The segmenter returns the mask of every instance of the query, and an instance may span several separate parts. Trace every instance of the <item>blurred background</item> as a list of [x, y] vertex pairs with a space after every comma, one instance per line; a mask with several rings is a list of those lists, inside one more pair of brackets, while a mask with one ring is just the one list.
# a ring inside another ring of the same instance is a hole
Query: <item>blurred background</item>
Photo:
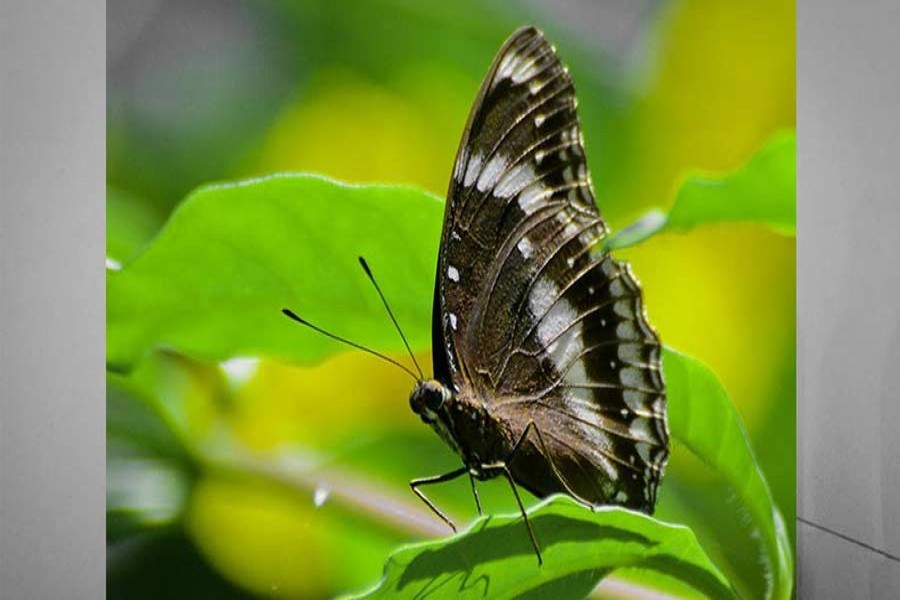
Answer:
[[[589, 163], [602, 213], [615, 232], [654, 206], [668, 207], [683, 176], [697, 171], [728, 172], [741, 166], [776, 132], [793, 129], [795, 120], [794, 2], [775, 0], [742, 3], [723, 0], [512, 1], [110, 0], [107, 10], [108, 126], [107, 263], [111, 269], [127, 262], [148, 242], [180, 201], [197, 185], [285, 171], [318, 172], [343, 181], [415, 184], [443, 197], [462, 130], [482, 77], [503, 40], [519, 25], [536, 24], [553, 41], [575, 79]], [[131, 373], [108, 376], [108, 597], [113, 598], [318, 598], [362, 588], [378, 580], [386, 555], [400, 543], [444, 534], [407, 488], [410, 478], [447, 472], [458, 460], [408, 409], [409, 382], [400, 371], [359, 353], [348, 352], [309, 368], [244, 357], [215, 365], [161, 350], [149, 356]], [[661, 236], [622, 252], [644, 286], [647, 311], [665, 343], [705, 361], [718, 374], [737, 405], [779, 506], [792, 528], [795, 514], [795, 240], [755, 225], [723, 225]], [[727, 488], [677, 444], [660, 493], [659, 518], [692, 526], [709, 554], [749, 597], [761, 597], [760, 554], [741, 508]], [[433, 490], [433, 499], [464, 523], [476, 515], [466, 481]], [[489, 513], [515, 506], [502, 482], [481, 486]], [[207, 450], [227, 448], [233, 461]]]

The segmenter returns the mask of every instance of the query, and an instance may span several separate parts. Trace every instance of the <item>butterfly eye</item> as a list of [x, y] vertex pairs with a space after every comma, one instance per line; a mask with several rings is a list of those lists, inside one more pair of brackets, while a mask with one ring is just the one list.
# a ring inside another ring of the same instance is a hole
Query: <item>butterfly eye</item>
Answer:
[[440, 389], [430, 388], [425, 390], [425, 404], [428, 410], [432, 412], [438, 412], [442, 407], [444, 400], [444, 395]]
[[436, 413], [440, 411], [445, 400], [445, 389], [440, 383], [432, 381], [428, 381], [418, 384], [411, 394], [410, 399], [410, 406], [415, 413], [425, 418], [426, 416], [433, 420]]

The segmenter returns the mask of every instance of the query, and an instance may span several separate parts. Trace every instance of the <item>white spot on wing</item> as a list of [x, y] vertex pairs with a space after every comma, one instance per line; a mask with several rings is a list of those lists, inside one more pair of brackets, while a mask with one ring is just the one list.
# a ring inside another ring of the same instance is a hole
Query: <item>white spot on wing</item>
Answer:
[[[635, 418], [629, 425], [629, 433], [636, 439], [646, 442], [644, 445], [651, 444], [654, 442], [654, 434], [651, 430], [650, 425], [650, 420], [646, 418]], [[640, 446], [642, 444], [636, 444], [636, 446]]]
[[611, 293], [614, 297], [618, 297], [624, 294], [625, 289], [621, 279], [617, 278], [618, 279], [613, 280], [609, 288]]
[[501, 198], [509, 198], [525, 185], [535, 180], [536, 173], [530, 162], [522, 162], [511, 167], [503, 176], [494, 188], [494, 196]]
[[614, 303], [613, 308], [614, 312], [621, 317], [626, 318], [631, 318], [633, 313], [630, 300], [619, 300]]
[[640, 413], [646, 413], [646, 405], [649, 398], [649, 394], [635, 390], [623, 390], [623, 398], [625, 403], [631, 412]]
[[[547, 277], [540, 277], [535, 283], [530, 292], [529, 299], [529, 307], [532, 315], [539, 316], [544, 314], [550, 307], [557, 295], [558, 291], [554, 281]], [[545, 345], [550, 336], [544, 336], [540, 334], [543, 327], [546, 332], [551, 315], [547, 314], [542, 320], [538, 327], [539, 337]]]
[[650, 464], [650, 446], [648, 443], [640, 442], [635, 443], [635, 448], [638, 454], [642, 460], [645, 464]]
[[642, 387], [646, 386], [646, 383], [643, 371], [639, 368], [631, 367], [627, 367], [619, 370], [619, 379], [622, 384], [631, 387]]
[[[568, 332], [560, 338], [554, 357], [560, 356], [560, 367], [567, 367], [568, 369], [564, 378], [567, 383], [578, 385], [589, 383], [589, 379], [586, 372], [586, 364], [584, 358], [576, 358], [582, 347], [577, 341], [573, 342], [573, 338], [577, 338], [580, 334], [580, 328], [574, 328], [575, 332]], [[584, 417], [591, 422], [597, 419], [595, 416]]]
[[521, 55], [516, 52], [511, 52], [504, 56], [497, 70], [497, 79], [504, 79], [509, 78], [521, 62]]
[[517, 244], [517, 248], [523, 257], [523, 258], [528, 259], [533, 255], [533, 246], [527, 237], [522, 237]]
[[495, 154], [487, 163], [478, 178], [477, 183], [477, 189], [483, 192], [494, 187], [506, 168], [507, 160], [499, 154]]
[[610, 260], [604, 260], [601, 267], [605, 276], [608, 278], [612, 278], [614, 276], [618, 276], [618, 271], [614, 263]]
[[623, 340], [637, 340], [639, 337], [637, 330], [632, 321], [626, 321], [618, 324], [616, 328], [616, 335]]
[[458, 270], [454, 266], [450, 265], [447, 270], [447, 275], [450, 280], [454, 282], [459, 282], [460, 278]]
[[452, 313], [449, 313], [448, 315], [451, 328], [454, 330], [458, 329], [457, 328], [458, 322], [456, 314]]
[[463, 183], [466, 187], [470, 187], [474, 183], [480, 172], [483, 159], [482, 155], [478, 154], [472, 156], [468, 163]]
[[640, 345], [635, 343], [620, 343], [617, 349], [618, 358], [625, 363], [636, 363], [641, 360]]
[[539, 73], [539, 68], [538, 61], [532, 58], [529, 62], [517, 70], [512, 76], [512, 81], [517, 84], [519, 84], [530, 79]]
[[564, 298], [557, 298], [559, 290], [551, 279], [545, 277], [538, 280], [531, 292], [529, 307], [532, 314], [538, 316], [543, 315], [537, 327], [537, 338], [551, 356], [554, 364], [561, 375], [565, 371], [565, 381], [572, 383], [583, 383], [587, 381], [586, 366], [583, 358], [576, 358], [583, 348], [581, 324], [569, 327], [578, 317], [577, 310]]
[[539, 183], [529, 186], [522, 191], [519, 195], [517, 202], [520, 207], [528, 216], [538, 209], [543, 199], [546, 195], [547, 189]]
[[573, 238], [578, 232], [581, 227], [579, 224], [568, 211], [561, 211], [556, 214], [556, 221], [565, 226], [561, 235], [561, 236], [567, 239]]

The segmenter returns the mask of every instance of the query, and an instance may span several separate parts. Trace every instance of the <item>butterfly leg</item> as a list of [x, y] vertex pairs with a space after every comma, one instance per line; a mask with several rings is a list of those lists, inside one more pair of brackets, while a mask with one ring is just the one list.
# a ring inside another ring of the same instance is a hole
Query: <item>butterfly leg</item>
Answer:
[[416, 479], [410, 482], [410, 486], [413, 492], [439, 517], [449, 526], [455, 534], [457, 530], [451, 519], [448, 517], [429, 500], [418, 488], [424, 485], [428, 485], [446, 482], [455, 479], [468, 471], [467, 467], [462, 467], [458, 469], [442, 475], [424, 478]]
[[470, 470], [469, 476], [471, 487], [475, 501], [476, 506], [477, 510], [479, 516], [483, 516], [482, 508], [477, 490], [474, 476]]
[[530, 522], [522, 502], [516, 485], [508, 466], [504, 461], [496, 463], [481, 465], [481, 470], [486, 473], [493, 472], [500, 472], [505, 476], [511, 487], [522, 516], [532, 545], [534, 549], [540, 566], [543, 562], [541, 552]]
[[506, 463], [510, 464], [524, 441], [527, 437], [529, 432], [533, 429], [536, 435], [542, 451], [555, 475], [562, 484], [567, 494], [568, 494], [578, 501], [591, 508], [592, 512], [595, 508], [595, 505], [582, 497], [573, 490], [570, 487], [560, 471], [558, 470], [552, 457], [547, 448], [542, 434], [533, 420], [529, 421], [512, 450], [508, 456]]

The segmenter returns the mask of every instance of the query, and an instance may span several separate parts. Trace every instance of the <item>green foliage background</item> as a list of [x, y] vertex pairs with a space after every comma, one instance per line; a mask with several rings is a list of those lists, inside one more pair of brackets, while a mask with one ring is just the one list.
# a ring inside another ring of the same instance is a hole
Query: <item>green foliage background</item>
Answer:
[[[705, 0], [662, 4], [651, 13], [638, 52], [626, 60], [601, 54], [546, 12], [498, 3], [376, 1], [331, 3], [298, 0], [241, 4], [254, 42], [189, 52], [141, 71], [128, 88], [110, 87], [108, 143], [108, 564], [110, 597], [232, 597], [315, 598], [364, 589], [379, 580], [387, 556], [401, 544], [446, 534], [408, 491], [408, 479], [450, 470], [457, 460], [407, 408], [409, 381], [401, 372], [294, 327], [277, 313], [285, 305], [330, 329], [403, 356], [379, 305], [354, 259], [366, 255], [424, 363], [428, 363], [430, 296], [443, 196], [461, 131], [481, 77], [502, 40], [518, 25], [535, 22], [554, 42], [576, 80], [588, 155], [600, 207], [617, 236], [617, 257], [629, 259], [644, 288], [648, 314], [665, 342], [710, 366], [669, 351], [665, 357], [675, 440], [655, 522], [635, 524], [628, 512], [591, 515], [560, 499], [538, 509], [539, 517], [602, 521], [602, 526], [665, 541], [668, 523], [681, 524], [695, 542], [676, 542], [709, 574], [700, 588], [612, 537], [558, 546], [557, 567], [604, 545], [601, 559], [578, 563], [578, 572], [546, 570], [531, 581], [528, 554], [477, 565], [439, 590], [458, 592], [486, 572], [502, 595], [502, 571], [534, 583], [535, 597], [582, 596], [609, 573], [594, 595], [614, 598], [658, 589], [676, 595], [766, 596], [768, 571], [772, 592], [790, 595], [791, 570], [779, 573], [777, 555], [794, 548], [794, 435], [794, 5], [780, 0], [745, 3]], [[475, 517], [467, 482], [435, 490], [433, 497], [463, 524]], [[282, 171], [315, 173], [346, 182], [405, 186], [349, 188], [323, 180], [285, 177], [193, 190], [214, 181], [238, 181]], [[478, 521], [469, 534], [439, 543], [443, 552], [455, 553], [514, 520]], [[500, 480], [481, 487], [488, 514], [508, 514], [515, 505]], [[403, 557], [437, 550], [415, 546], [392, 557], [381, 595]], [[788, 525], [781, 539], [771, 518], [773, 505]], [[508, 538], [512, 548], [528, 540], [518, 527]]]

